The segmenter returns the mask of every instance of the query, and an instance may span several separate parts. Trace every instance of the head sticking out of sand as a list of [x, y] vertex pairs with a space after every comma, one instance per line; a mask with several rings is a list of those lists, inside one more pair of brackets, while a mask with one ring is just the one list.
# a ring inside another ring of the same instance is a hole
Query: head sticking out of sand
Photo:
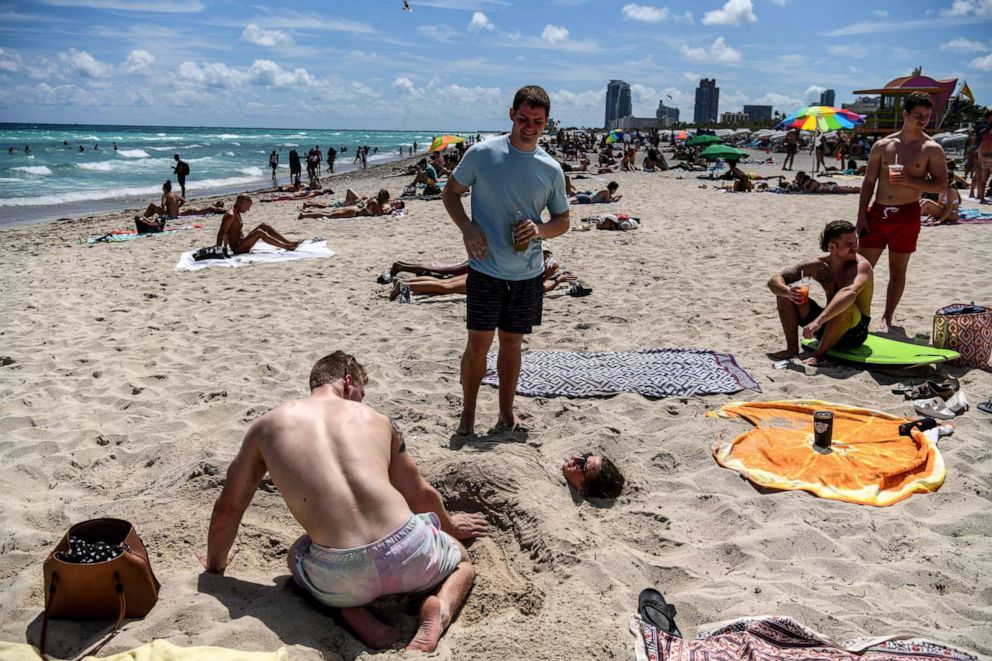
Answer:
[[606, 457], [589, 452], [581, 455], [574, 456], [563, 463], [562, 472], [567, 482], [580, 494], [587, 497], [616, 498], [621, 493], [626, 480], [615, 464]]

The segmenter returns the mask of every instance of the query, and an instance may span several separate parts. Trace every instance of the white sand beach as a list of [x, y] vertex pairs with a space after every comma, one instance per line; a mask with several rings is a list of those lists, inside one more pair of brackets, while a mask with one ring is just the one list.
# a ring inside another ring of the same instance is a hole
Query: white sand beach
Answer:
[[[105, 516], [129, 519], [141, 534], [162, 587], [159, 602], [146, 618], [129, 622], [103, 653], [123, 651], [154, 640], [267, 652], [286, 646], [292, 659], [399, 659], [412, 653], [370, 651], [292, 586], [285, 554], [301, 532], [272, 483], [263, 482], [241, 524], [235, 559], [224, 576], [204, 574], [193, 553], [205, 549], [211, 508], [248, 424], [281, 402], [305, 395], [313, 361], [338, 348], [354, 354], [369, 370], [366, 402], [397, 422], [420, 469], [441, 492], [450, 510], [482, 512], [494, 533], [468, 546], [478, 574], [473, 592], [431, 659], [634, 659], [628, 621], [643, 587], [656, 586], [678, 610], [677, 623], [689, 637], [700, 624], [750, 615], [785, 614], [835, 639], [910, 633], [992, 657], [992, 417], [973, 407], [992, 396], [992, 371], [948, 366], [973, 406], [940, 443], [948, 474], [941, 489], [882, 509], [827, 500], [800, 491], [764, 493], [714, 461], [710, 448], [718, 438], [743, 432], [747, 424], [703, 416], [732, 400], [820, 399], [912, 416], [912, 404], [890, 390], [901, 378], [847, 367], [775, 370], [765, 353], [785, 348], [767, 279], [773, 272], [818, 253], [818, 233], [830, 219], [856, 220], [857, 196], [721, 193], [689, 172], [600, 175], [576, 186], [619, 181], [622, 203], [571, 207], [573, 227], [589, 213], [626, 212], [643, 220], [632, 232], [572, 231], [552, 241], [555, 255], [595, 291], [589, 297], [547, 296], [542, 326], [526, 340], [525, 349], [596, 350], [695, 348], [732, 353], [763, 391], [652, 400], [631, 393], [596, 399], [518, 398], [518, 409], [531, 431], [524, 440], [455, 438], [460, 403], [459, 362], [465, 340], [463, 296], [392, 302], [375, 277], [395, 260], [457, 262], [465, 258], [461, 237], [439, 201], [412, 201], [405, 217], [297, 221], [300, 202], [258, 203], [245, 216], [246, 229], [265, 221], [290, 238], [324, 237], [333, 258], [181, 273], [174, 268], [181, 251], [213, 244], [221, 216], [198, 219], [206, 228], [116, 244], [86, 245], [85, 237], [131, 226], [131, 211], [0, 231], [0, 283], [4, 310], [0, 330], [0, 524], [0, 640], [37, 643], [43, 605], [42, 560], [73, 522]], [[957, 301], [992, 305], [992, 225], [923, 228], [892, 338], [930, 333], [934, 310]], [[589, 450], [604, 452], [628, 478], [626, 492], [613, 502], [575, 499], [559, 473], [563, 458]], [[107, 624], [54, 621], [48, 651], [63, 658], [97, 638]], [[330, 179], [333, 189], [399, 193], [407, 178], [385, 178], [392, 165]], [[386, 599], [376, 611], [411, 637], [417, 620], [415, 599]], [[497, 420], [496, 389], [484, 387], [480, 397], [479, 432]], [[874, 307], [881, 314], [888, 278], [884, 255], [877, 271]], [[744, 169], [776, 175], [778, 166], [748, 166]]]

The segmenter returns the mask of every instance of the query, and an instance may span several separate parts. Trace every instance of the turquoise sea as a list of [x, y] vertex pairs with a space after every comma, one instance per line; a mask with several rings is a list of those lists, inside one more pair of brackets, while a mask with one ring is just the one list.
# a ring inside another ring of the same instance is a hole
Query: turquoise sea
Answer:
[[326, 158], [328, 146], [338, 149], [335, 172], [359, 168], [354, 161], [357, 146], [370, 146], [369, 165], [397, 159], [402, 146], [404, 155], [415, 142], [418, 150], [424, 152], [438, 132], [418, 131], [306, 130], [253, 128], [23, 124], [0, 124], [0, 225], [40, 221], [139, 206], [158, 200], [164, 180], [172, 178], [173, 154], [178, 153], [192, 168], [187, 180], [187, 196], [199, 196], [255, 189], [272, 184], [268, 156], [274, 148], [281, 158], [277, 175], [280, 185], [288, 181], [288, 152], [294, 148], [302, 155], [318, 144]]

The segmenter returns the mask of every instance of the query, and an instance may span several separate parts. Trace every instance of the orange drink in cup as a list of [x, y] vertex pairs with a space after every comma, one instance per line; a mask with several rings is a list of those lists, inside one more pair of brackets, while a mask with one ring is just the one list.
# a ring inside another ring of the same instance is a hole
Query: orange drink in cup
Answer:
[[796, 292], [800, 298], [797, 304], [804, 304], [808, 302], [809, 298], [810, 280], [804, 277], [792, 285], [792, 287]]
[[902, 164], [894, 163], [888, 166], [888, 170], [890, 182], [897, 178], [901, 177], [904, 167]]

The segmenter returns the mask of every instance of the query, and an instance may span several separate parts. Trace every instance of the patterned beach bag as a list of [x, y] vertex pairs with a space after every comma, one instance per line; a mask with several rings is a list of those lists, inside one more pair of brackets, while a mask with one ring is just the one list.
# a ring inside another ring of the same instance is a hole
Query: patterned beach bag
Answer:
[[934, 315], [932, 339], [935, 347], [951, 349], [960, 353], [961, 357], [952, 363], [961, 366], [984, 368], [988, 367], [992, 348], [992, 308], [963, 304], [956, 304], [940, 308]]

